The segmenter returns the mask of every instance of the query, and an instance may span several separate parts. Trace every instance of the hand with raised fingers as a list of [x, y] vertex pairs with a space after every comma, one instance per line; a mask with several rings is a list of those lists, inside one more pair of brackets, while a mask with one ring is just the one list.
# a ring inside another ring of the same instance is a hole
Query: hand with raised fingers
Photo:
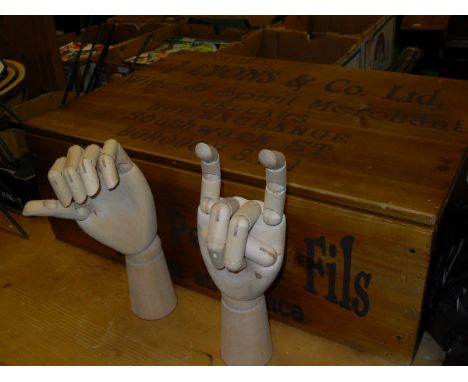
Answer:
[[266, 170], [266, 184], [264, 201], [249, 201], [241, 197], [220, 198], [221, 176], [219, 155], [215, 148], [200, 142], [196, 147], [197, 156], [201, 160], [202, 174], [201, 196], [197, 219], [199, 244], [204, 262], [210, 275], [222, 294], [222, 315], [221, 354], [226, 364], [239, 365], [253, 365], [266, 364], [272, 356], [272, 346], [264, 293], [278, 275], [282, 265], [285, 245], [286, 219], [283, 213], [286, 194], [286, 160], [281, 152], [262, 150], [259, 154], [259, 160]]
[[155, 206], [151, 190], [141, 170], [134, 164], [121, 146], [116, 140], [111, 139], [106, 141], [102, 149], [94, 144], [84, 149], [76, 145], [70, 147], [66, 156], [57, 159], [48, 173], [49, 180], [58, 200], [37, 200], [28, 202], [22, 211], [25, 216], [49, 216], [75, 220], [82, 230], [98, 241], [125, 255], [132, 309], [137, 316], [146, 319], [156, 319], [168, 315], [176, 306], [176, 298], [157, 231], [157, 222]]

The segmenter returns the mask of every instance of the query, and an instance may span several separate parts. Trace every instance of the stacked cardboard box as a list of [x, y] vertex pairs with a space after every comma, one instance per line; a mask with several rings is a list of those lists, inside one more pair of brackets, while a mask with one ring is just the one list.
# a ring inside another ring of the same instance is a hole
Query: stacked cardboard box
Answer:
[[232, 54], [241, 56], [267, 58], [298, 61], [304, 62], [335, 65], [350, 67], [360, 67], [362, 59], [361, 42], [360, 38], [349, 36], [337, 36], [328, 34], [320, 33], [309, 34], [303, 31], [268, 29], [264, 29], [256, 32], [244, 37], [240, 44], [229, 46], [220, 53]]
[[305, 32], [312, 36], [318, 33], [324, 33], [337, 36], [348, 36], [361, 39], [359, 47], [361, 59], [357, 67], [369, 69], [388, 69], [392, 63], [395, 28], [395, 16], [287, 16], [286, 18], [270, 27], [277, 30], [297, 30]]

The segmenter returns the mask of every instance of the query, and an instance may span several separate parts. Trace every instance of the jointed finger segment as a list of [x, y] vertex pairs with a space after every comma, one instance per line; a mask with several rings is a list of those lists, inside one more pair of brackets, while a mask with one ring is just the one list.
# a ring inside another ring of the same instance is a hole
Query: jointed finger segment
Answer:
[[258, 219], [261, 213], [261, 209], [260, 204], [255, 201], [249, 201], [242, 206], [234, 215], [231, 220], [229, 225], [224, 260], [226, 268], [233, 272], [237, 272], [245, 268], [246, 264], [245, 257], [244, 259], [249, 232]]
[[198, 143], [195, 149], [197, 155], [201, 162], [202, 172], [202, 180], [200, 202], [200, 207], [203, 212], [209, 214], [213, 205], [220, 199], [221, 175], [219, 155], [216, 149], [213, 147], [204, 143]]
[[115, 166], [119, 173], [125, 172], [129, 170], [134, 166], [132, 161], [126, 152], [122, 147], [119, 142], [114, 139], [108, 139], [104, 144], [102, 151], [102, 153], [110, 156], [115, 162]]
[[133, 163], [125, 151], [117, 141], [113, 139], [110, 139], [105, 142], [100, 156], [98, 162], [98, 166], [104, 180], [105, 185], [110, 191], [117, 186], [119, 182], [119, 173], [124, 173], [128, 171], [133, 167]]
[[72, 200], [72, 196], [71, 192], [63, 175], [63, 170], [65, 166], [66, 161], [66, 157], [61, 157], [56, 160], [51, 168], [48, 173], [48, 178], [51, 185], [58, 199], [63, 206], [67, 207], [71, 204]]
[[86, 192], [85, 187], [82, 180], [79, 167], [82, 154], [84, 150], [79, 146], [74, 145], [68, 150], [67, 159], [65, 164], [64, 173], [65, 178], [74, 200], [78, 203], [81, 204], [85, 202], [87, 196]]
[[259, 152], [259, 160], [265, 168], [266, 172], [266, 184], [264, 202], [263, 220], [268, 225], [274, 226], [280, 224], [283, 218], [284, 207], [286, 195], [287, 175], [286, 160], [283, 154], [277, 151], [267, 150], [265, 149]]
[[103, 177], [104, 182], [107, 189], [111, 190], [117, 186], [119, 181], [119, 178], [114, 158], [109, 155], [105, 153], [101, 153], [99, 160], [99, 169]]
[[90, 212], [88, 208], [84, 207], [78, 207], [72, 206], [64, 207], [59, 201], [55, 200], [34, 200], [28, 202], [25, 206], [23, 210], [23, 216], [48, 216], [68, 219], [79, 220], [84, 220], [88, 217]]
[[88, 196], [94, 196], [98, 192], [99, 188], [99, 180], [96, 167], [99, 156], [101, 151], [99, 147], [93, 144], [87, 147], [84, 152], [81, 159], [81, 176]]
[[246, 247], [246, 258], [264, 267], [269, 267], [275, 263], [278, 256], [277, 252], [271, 247], [267, 244], [259, 240], [252, 236], [249, 236]]
[[231, 217], [239, 208], [239, 202], [234, 198], [226, 198], [214, 204], [211, 210], [208, 228], [207, 243], [208, 249], [213, 265], [218, 269], [224, 268], [224, 253], [227, 237], [227, 233]]
[[[201, 142], [196, 145], [195, 150], [198, 157], [201, 161], [207, 163], [207, 164], [216, 163], [219, 159], [219, 155], [216, 149], [213, 147], [205, 143]], [[219, 168], [213, 167], [213, 168], [216, 172], [218, 172]], [[206, 167], [205, 170], [209, 169], [209, 167]], [[210, 172], [210, 170], [207, 171]]]

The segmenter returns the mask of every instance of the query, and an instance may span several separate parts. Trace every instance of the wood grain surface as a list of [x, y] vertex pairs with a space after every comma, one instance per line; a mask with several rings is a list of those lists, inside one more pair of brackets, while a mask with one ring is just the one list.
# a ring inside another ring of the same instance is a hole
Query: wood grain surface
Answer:
[[[61, 109], [27, 121], [30, 130], [61, 137], [69, 136], [77, 140], [102, 142], [111, 137], [118, 139], [134, 155], [198, 171], [198, 163], [193, 152], [194, 143], [203, 140], [217, 146], [222, 156], [224, 178], [259, 185], [264, 181], [255, 156], [261, 148], [268, 147], [285, 152], [290, 165], [289, 193], [431, 225], [437, 221], [455, 174], [463, 158], [468, 136], [466, 117], [468, 83], [464, 82], [390, 73], [262, 59], [244, 58], [226, 55], [186, 54], [182, 53], [118, 81]], [[297, 88], [302, 80], [311, 81]]]
[[[181, 287], [176, 287], [179, 303], [175, 311], [167, 318], [157, 321], [142, 320], [133, 315], [130, 310], [125, 268], [122, 264], [91, 253], [55, 239], [46, 218], [24, 218], [19, 215], [14, 215], [28, 232], [31, 238], [25, 241], [4, 217], [0, 215], [0, 347], [0, 365], [223, 365], [219, 352], [220, 305], [218, 301]], [[343, 345], [272, 320], [271, 326], [274, 350], [270, 365], [386, 365], [390, 363], [373, 355], [360, 352]]]

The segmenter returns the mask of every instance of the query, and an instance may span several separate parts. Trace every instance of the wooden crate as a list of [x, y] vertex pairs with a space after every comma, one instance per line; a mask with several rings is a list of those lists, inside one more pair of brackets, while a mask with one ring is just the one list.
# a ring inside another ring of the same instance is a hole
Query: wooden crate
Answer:
[[[71, 144], [101, 143], [110, 138], [118, 139], [145, 174], [153, 190], [158, 214], [158, 228], [174, 281], [182, 285], [213, 296], [219, 296], [203, 265], [197, 244], [196, 215], [201, 181], [200, 166], [194, 152], [195, 143], [205, 141], [218, 148], [221, 158], [224, 196], [236, 195], [262, 200], [265, 183], [263, 168], [257, 163], [257, 152], [264, 147], [279, 150], [286, 155], [289, 166], [286, 211], [288, 222], [286, 258], [279, 278], [268, 291], [268, 307], [273, 318], [403, 363], [410, 362], [417, 344], [427, 278], [437, 232], [449, 206], [463, 197], [465, 181], [465, 148], [468, 141], [467, 111], [467, 82], [287, 61], [247, 58], [238, 56], [181, 53], [119, 80], [62, 108], [26, 121], [26, 128], [44, 198], [53, 196], [46, 175], [54, 160], [63, 155]], [[113, 252], [90, 239], [71, 221], [51, 219], [56, 238], [114, 257]]]

